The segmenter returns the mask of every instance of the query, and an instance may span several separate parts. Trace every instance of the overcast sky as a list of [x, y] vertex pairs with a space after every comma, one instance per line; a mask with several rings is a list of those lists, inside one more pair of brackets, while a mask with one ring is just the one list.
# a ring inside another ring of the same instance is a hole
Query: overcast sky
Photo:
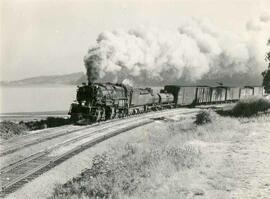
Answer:
[[209, 18], [213, 23], [221, 29], [235, 32], [241, 34], [246, 29], [246, 22], [261, 13], [270, 8], [270, 0], [197, 0], [157, 1], [143, 0], [129, 1], [125, 0], [121, 1], [115, 0], [108, 1], [94, 0], [90, 1], [80, 0], [2, 0], [0, 4], [1, 8], [1, 38], [0, 42], [1, 48], [1, 75], [0, 80], [13, 80], [42, 75], [65, 74], [75, 72], [85, 71], [83, 62], [83, 58], [91, 44], [94, 44], [98, 34], [104, 31], [122, 28], [127, 29], [136, 27], [140, 25], [151, 26], [155, 26], [168, 29], [177, 29], [178, 20], [184, 17]]

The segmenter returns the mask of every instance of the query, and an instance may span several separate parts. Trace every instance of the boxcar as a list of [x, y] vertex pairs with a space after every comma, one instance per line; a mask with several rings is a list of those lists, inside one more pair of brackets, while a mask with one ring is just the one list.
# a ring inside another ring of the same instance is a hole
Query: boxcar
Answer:
[[227, 87], [226, 101], [230, 101], [235, 102], [233, 101], [238, 101], [240, 97], [240, 87]]
[[226, 98], [226, 96], [227, 88], [225, 87], [219, 86], [217, 87], [211, 87], [211, 102], [215, 102], [213, 103], [220, 102], [225, 102]]
[[254, 88], [250, 86], [244, 86], [246, 87], [242, 87], [240, 90], [240, 99], [242, 99], [253, 95], [254, 91]]
[[164, 87], [164, 92], [170, 93], [173, 95], [174, 99], [174, 104], [177, 106], [181, 106], [190, 105], [195, 102], [196, 96], [196, 87], [190, 86], [182, 86], [172, 85], [168, 85]]
[[190, 105], [194, 103], [196, 99], [196, 92], [197, 88], [195, 87], [181, 87], [180, 91], [182, 91], [182, 104], [180, 105]]
[[256, 96], [263, 96], [264, 94], [264, 87], [260, 86], [254, 86], [253, 89], [253, 95]]
[[196, 91], [196, 103], [199, 104], [203, 104], [210, 103], [211, 101], [211, 88], [207, 86], [197, 86]]

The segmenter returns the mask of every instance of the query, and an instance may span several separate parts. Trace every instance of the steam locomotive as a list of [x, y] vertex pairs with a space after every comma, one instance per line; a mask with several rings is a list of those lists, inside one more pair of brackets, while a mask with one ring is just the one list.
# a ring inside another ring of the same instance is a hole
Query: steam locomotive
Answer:
[[219, 86], [215, 87], [205, 86], [189, 86], [167, 85], [163, 89], [158, 92], [154, 92], [152, 88], [134, 88], [130, 86], [122, 84], [106, 83], [89, 83], [88, 85], [84, 84], [78, 87], [77, 92], [76, 101], [71, 104], [69, 114], [73, 121], [85, 120], [89, 122], [94, 122], [127, 116], [144, 112], [153, 111], [168, 108], [174, 108], [184, 106], [191, 106], [203, 104], [219, 103], [234, 102], [249, 96], [264, 96], [264, 88], [260, 86], [231, 87]]

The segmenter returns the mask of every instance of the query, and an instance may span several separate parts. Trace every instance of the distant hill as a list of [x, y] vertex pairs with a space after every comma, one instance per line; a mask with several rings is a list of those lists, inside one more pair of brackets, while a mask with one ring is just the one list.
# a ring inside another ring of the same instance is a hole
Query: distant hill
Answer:
[[[126, 78], [131, 80], [134, 82], [134, 86], [142, 87], [147, 86], [162, 86], [167, 84], [186, 85], [201, 85], [218, 86], [217, 82], [221, 82], [226, 86], [232, 86], [255, 85], [262, 85], [262, 75], [253, 73], [255, 74], [236, 74], [232, 76], [220, 77], [214, 77], [207, 75], [200, 80], [194, 82], [186, 80], [183, 77], [176, 81], [165, 80], [163, 81], [150, 79], [146, 77], [144, 78], [135, 78], [127, 74], [119, 74], [119, 78], [118, 81], [121, 82]], [[31, 86], [54, 85], [79, 85], [83, 83], [83, 82], [87, 82], [86, 74], [82, 72], [74, 73], [64, 75], [42, 76], [35, 77], [23, 79], [15, 81], [8, 81], [0, 82], [0, 86], [26, 86], [31, 85]], [[114, 82], [114, 76], [110, 76], [108, 75], [98, 80], [98, 82]]]
[[74, 73], [63, 75], [42, 76], [41, 76], [23, 79], [15, 81], [4, 81], [0, 82], [0, 85], [5, 86], [17, 86], [36, 85], [77, 85], [83, 83], [81, 82], [86, 82], [86, 75], [82, 72], [77, 72], [79, 73]]

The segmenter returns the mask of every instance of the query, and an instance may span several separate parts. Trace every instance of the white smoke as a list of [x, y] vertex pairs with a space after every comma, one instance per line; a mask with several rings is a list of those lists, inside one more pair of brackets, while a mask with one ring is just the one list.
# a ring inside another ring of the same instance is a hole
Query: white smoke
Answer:
[[270, 13], [263, 13], [262, 15], [255, 17], [249, 21], [247, 22], [246, 27], [248, 31], [247, 33], [247, 37], [250, 44], [253, 50], [253, 53], [257, 59], [259, 63], [257, 66], [260, 71], [264, 70], [265, 69], [267, 65], [265, 61], [266, 52], [269, 52], [269, 46], [265, 45], [270, 38]]
[[128, 79], [124, 79], [122, 82], [122, 84], [127, 85], [133, 87], [135, 86], [135, 84], [133, 80]]
[[[150, 79], [170, 82], [184, 77], [184, 78], [192, 81], [201, 79], [204, 75], [223, 76], [249, 72], [258, 70], [258, 64], [262, 65], [261, 54], [257, 52], [261, 45], [266, 46], [267, 39], [265, 38], [264, 44], [256, 44], [257, 40], [253, 37], [245, 37], [217, 29], [207, 20], [186, 19], [180, 22], [179, 28], [175, 30], [167, 30], [141, 27], [137, 29], [132, 29], [128, 31], [119, 30], [104, 32], [99, 35], [97, 41], [97, 45], [90, 49], [88, 53], [85, 57], [85, 64], [88, 71], [98, 71], [99, 78], [109, 75], [115, 79], [119, 78], [119, 74], [125, 78], [125, 74], [136, 79], [146, 78]], [[249, 22], [246, 29], [250, 30], [260, 32], [265, 28], [260, 24], [253, 22]], [[270, 20], [266, 14], [258, 19], [260, 23], [267, 24]]]

